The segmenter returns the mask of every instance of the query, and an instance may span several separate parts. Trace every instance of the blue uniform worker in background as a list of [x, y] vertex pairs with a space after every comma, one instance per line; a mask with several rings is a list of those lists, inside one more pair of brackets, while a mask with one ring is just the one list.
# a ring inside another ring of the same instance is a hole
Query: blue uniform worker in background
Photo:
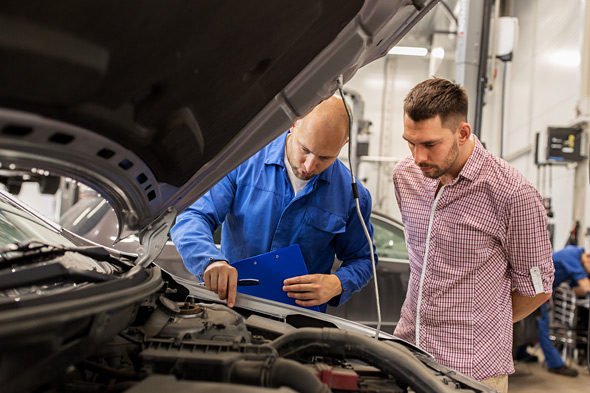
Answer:
[[[581, 247], [569, 245], [563, 249], [554, 253], [553, 258], [555, 268], [555, 272], [553, 286], [554, 289], [564, 282], [568, 282], [577, 296], [586, 296], [590, 291], [590, 280], [588, 276], [590, 272], [590, 255]], [[549, 337], [549, 320], [547, 306], [548, 305], [544, 304], [540, 307], [541, 315], [538, 321], [538, 339], [543, 352], [548, 370], [554, 373], [574, 377], [578, 374], [576, 370], [566, 366], [560, 356], [559, 352], [553, 345]]]
[[[348, 139], [348, 118], [341, 98], [331, 97], [318, 105], [311, 113], [295, 122], [289, 131], [265, 147], [226, 176], [201, 198], [179, 215], [171, 232], [171, 236], [188, 270], [198, 277], [202, 277], [206, 287], [215, 292], [232, 308], [235, 303], [238, 273], [229, 263], [235, 261], [295, 244], [300, 246], [309, 274], [284, 280], [283, 290], [301, 306], [319, 306], [324, 312], [328, 304], [335, 306], [345, 302], [368, 282], [372, 276], [369, 246], [358, 218], [352, 193], [350, 171], [337, 158]], [[359, 199], [362, 215], [372, 239], [373, 229], [370, 222], [371, 200], [369, 192], [359, 183]], [[221, 249], [217, 249], [213, 240], [214, 230], [223, 223]], [[336, 255], [344, 263], [332, 274], [331, 269]]]

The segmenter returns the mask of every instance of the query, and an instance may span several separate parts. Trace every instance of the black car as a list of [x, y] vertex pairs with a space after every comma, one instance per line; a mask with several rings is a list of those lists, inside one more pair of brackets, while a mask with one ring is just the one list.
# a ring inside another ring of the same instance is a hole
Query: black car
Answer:
[[[379, 259], [377, 267], [377, 280], [382, 317], [381, 329], [392, 333], [400, 317], [402, 305], [405, 298], [410, 274], [408, 252], [406, 246], [403, 224], [399, 221], [380, 212], [372, 212], [371, 221], [374, 227], [374, 239]], [[374, 283], [372, 279], [365, 287], [353, 296], [348, 302], [338, 307], [328, 307], [328, 313], [374, 327], [378, 325]]]
[[0, 380], [1, 392], [198, 392], [219, 391], [246, 392], [404, 392], [491, 391], [484, 386], [440, 365], [428, 354], [387, 334], [340, 318], [242, 295], [233, 310], [226, 307], [215, 295], [191, 281], [169, 274], [153, 264], [164, 247], [173, 218], [233, 168], [283, 131], [292, 121], [329, 96], [361, 66], [386, 53], [436, 1], [317, 0], [199, 1], [95, 1], [65, 0], [58, 2], [5, 0], [0, 5], [0, 164], [26, 169], [36, 168], [86, 183], [106, 198], [113, 207], [119, 222], [117, 241], [137, 233], [141, 248], [139, 254], [130, 254], [96, 245], [36, 215], [7, 194], [0, 193]]

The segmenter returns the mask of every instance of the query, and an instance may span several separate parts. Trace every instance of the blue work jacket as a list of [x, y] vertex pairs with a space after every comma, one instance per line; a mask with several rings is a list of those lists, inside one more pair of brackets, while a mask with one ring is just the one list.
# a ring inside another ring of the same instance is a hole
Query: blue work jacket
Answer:
[[[336, 256], [343, 263], [335, 273], [341, 281], [343, 293], [329, 301], [332, 306], [346, 302], [354, 292], [360, 290], [372, 278], [372, 271], [369, 247], [357, 215], [354, 200], [352, 196], [350, 172], [338, 159], [325, 171], [313, 177], [302, 191], [295, 197], [284, 162], [286, 133], [268, 145], [227, 175], [203, 196], [179, 215], [171, 232], [172, 238], [188, 270], [200, 278], [208, 265], [215, 260], [235, 261], [295, 244], [299, 244], [309, 273], [329, 274]], [[372, 239], [373, 228], [370, 222], [371, 200], [369, 192], [359, 183], [359, 199], [361, 211]], [[223, 223], [221, 250], [216, 247], [213, 240], [214, 230]], [[320, 307], [323, 312], [328, 305]]]
[[571, 288], [578, 286], [578, 280], [589, 277], [582, 264], [581, 257], [584, 252], [584, 248], [571, 245], [567, 245], [564, 249], [553, 253], [553, 260], [555, 269], [553, 285], [554, 290], [563, 282], [569, 281], [569, 284]]

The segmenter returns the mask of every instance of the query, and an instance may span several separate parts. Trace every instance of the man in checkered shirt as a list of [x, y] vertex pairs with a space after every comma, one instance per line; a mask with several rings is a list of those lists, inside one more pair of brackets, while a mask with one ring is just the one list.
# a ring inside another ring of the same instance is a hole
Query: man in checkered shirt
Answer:
[[395, 334], [429, 352], [442, 364], [490, 385], [500, 391], [507, 392], [508, 374], [514, 372], [512, 357], [512, 323], [524, 318], [548, 299], [552, 290], [553, 272], [550, 243], [546, 227], [546, 215], [538, 193], [518, 171], [485, 150], [466, 121], [468, 103], [466, 91], [458, 85], [444, 79], [434, 78], [418, 83], [404, 99], [404, 137], [412, 154], [396, 166], [393, 176], [396, 195], [405, 228], [411, 271], [407, 294]]

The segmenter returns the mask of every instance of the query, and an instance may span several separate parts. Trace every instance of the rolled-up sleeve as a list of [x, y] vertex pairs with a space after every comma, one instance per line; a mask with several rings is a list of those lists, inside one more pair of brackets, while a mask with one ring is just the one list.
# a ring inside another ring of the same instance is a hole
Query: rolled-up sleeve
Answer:
[[538, 267], [544, 293], [551, 293], [554, 275], [554, 268], [552, 260], [552, 252], [547, 225], [546, 211], [542, 204], [539, 193], [529, 184], [523, 184], [510, 198], [508, 213], [508, 228], [506, 236], [506, 250], [511, 269], [512, 287], [518, 294], [531, 297], [537, 294], [533, 282], [532, 268]]

